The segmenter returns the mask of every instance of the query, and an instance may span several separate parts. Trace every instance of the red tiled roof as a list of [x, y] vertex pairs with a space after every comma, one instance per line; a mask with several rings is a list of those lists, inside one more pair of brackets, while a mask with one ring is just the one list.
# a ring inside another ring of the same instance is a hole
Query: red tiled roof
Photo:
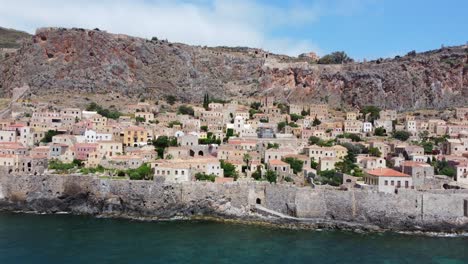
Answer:
[[410, 175], [402, 173], [398, 171], [388, 168], [378, 168], [380, 169], [376, 169], [367, 171], [368, 174], [379, 177], [410, 177]]

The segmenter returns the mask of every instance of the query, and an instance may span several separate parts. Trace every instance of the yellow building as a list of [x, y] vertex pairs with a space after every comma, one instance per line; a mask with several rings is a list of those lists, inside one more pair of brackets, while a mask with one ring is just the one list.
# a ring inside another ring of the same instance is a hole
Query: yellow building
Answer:
[[146, 145], [148, 141], [148, 133], [144, 128], [135, 126], [127, 127], [124, 131], [124, 139], [123, 137], [124, 142], [124, 146], [137, 146]]

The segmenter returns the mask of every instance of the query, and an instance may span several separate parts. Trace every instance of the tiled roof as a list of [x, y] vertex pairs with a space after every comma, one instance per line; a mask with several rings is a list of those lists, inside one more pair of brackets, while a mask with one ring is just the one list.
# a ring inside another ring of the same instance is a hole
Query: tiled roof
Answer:
[[395, 170], [388, 168], [378, 168], [380, 169], [376, 169], [367, 171], [368, 174], [379, 177], [410, 177], [410, 175], [405, 174]]

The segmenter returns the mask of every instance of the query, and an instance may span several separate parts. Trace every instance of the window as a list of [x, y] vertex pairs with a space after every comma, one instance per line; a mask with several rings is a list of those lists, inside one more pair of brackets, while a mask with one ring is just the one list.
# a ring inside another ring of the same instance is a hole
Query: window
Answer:
[[388, 184], [388, 180], [385, 180], [384, 185], [387, 186]]
[[394, 185], [394, 181], [392, 179], [391, 184], [393, 187]]

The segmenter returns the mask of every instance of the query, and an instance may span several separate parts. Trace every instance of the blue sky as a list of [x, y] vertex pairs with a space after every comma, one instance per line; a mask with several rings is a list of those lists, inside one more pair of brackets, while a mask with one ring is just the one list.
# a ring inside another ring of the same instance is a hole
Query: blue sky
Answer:
[[199, 45], [214, 46], [218, 45], [259, 47], [277, 53], [296, 55], [305, 52], [314, 51], [321, 55], [338, 50], [344, 50], [352, 57], [359, 60], [402, 55], [412, 50], [423, 51], [438, 48], [442, 45], [462, 45], [468, 41], [468, 0], [405, 0], [292, 0], [288, 1], [272, 0], [118, 0], [103, 0], [99, 1], [85, 0], [66, 1], [60, 0], [0, 0], [0, 26], [14, 28], [34, 33], [36, 28], [52, 26], [94, 28], [98, 27], [113, 33], [120, 33], [149, 38], [156, 36], [171, 41]]

